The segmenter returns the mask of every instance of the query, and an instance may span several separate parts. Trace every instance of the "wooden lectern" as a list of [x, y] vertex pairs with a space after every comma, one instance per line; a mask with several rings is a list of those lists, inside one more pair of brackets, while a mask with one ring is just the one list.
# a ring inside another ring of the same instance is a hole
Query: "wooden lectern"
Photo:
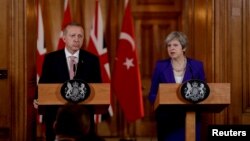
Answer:
[[196, 134], [195, 133], [195, 123], [196, 111], [213, 112], [219, 112], [221, 111], [230, 104], [230, 84], [228, 83], [208, 83], [208, 85], [210, 89], [210, 93], [208, 97], [203, 101], [200, 101], [202, 102], [196, 104], [190, 103], [186, 101], [181, 97], [179, 93], [179, 89], [181, 86], [181, 84], [177, 84], [175, 83], [171, 84], [167, 83], [163, 83], [159, 85], [159, 90], [154, 106], [155, 110], [158, 106], [164, 106], [175, 107], [175, 106], [184, 108], [187, 112], [186, 113], [186, 121], [185, 140], [188, 141], [195, 141]]
[[[108, 83], [89, 83], [90, 89], [91, 92], [89, 97], [84, 101], [83, 101], [78, 104], [89, 105], [94, 106], [96, 114], [97, 113], [104, 113], [108, 108], [110, 104], [110, 84]], [[38, 84], [38, 98], [39, 106], [59, 105], [63, 105], [67, 103], [67, 101], [62, 97], [60, 93], [62, 84]]]

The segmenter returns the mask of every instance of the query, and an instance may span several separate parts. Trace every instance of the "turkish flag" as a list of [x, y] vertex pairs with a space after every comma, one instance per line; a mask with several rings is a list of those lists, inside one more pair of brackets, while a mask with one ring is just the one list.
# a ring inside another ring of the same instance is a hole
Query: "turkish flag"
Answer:
[[137, 48], [135, 42], [135, 38], [133, 24], [133, 20], [131, 14], [130, 6], [128, 1], [125, 5], [125, 14], [123, 18], [123, 20], [122, 29], [120, 34], [119, 43], [116, 53], [116, 57], [115, 59], [113, 80], [112, 84], [115, 94], [120, 105], [124, 113], [126, 121], [128, 122], [132, 122], [144, 116], [144, 114], [142, 92], [141, 80], [139, 67], [137, 57]]
[[60, 50], [58, 49], [63, 49], [65, 46], [65, 44], [62, 38], [63, 33], [63, 29], [64, 29], [66, 25], [72, 21], [71, 16], [69, 5], [69, 4], [68, 0], [65, 0], [64, 3], [64, 15], [61, 27], [61, 31], [60, 36], [58, 43], [58, 48], [56, 49]]

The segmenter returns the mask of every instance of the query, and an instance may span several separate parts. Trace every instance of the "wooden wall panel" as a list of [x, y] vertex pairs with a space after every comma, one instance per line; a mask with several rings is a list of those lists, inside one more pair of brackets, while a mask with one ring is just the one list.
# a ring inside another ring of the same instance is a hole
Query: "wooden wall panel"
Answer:
[[243, 50], [242, 61], [243, 69], [242, 67], [243, 75], [243, 97], [243, 115], [242, 122], [246, 124], [250, 124], [250, 115], [249, 117], [250, 109], [250, 54], [250, 43], [249, 39], [250, 33], [250, 8], [250, 3], [248, 0], [244, 0], [242, 4], [243, 4], [243, 25], [243, 29], [245, 29], [241, 32], [243, 32]]
[[26, 3], [27, 4], [25, 0], [20, 0], [18, 1], [12, 0], [8, 1], [9, 13], [9, 17], [8, 21], [9, 27], [9, 37], [8, 35], [9, 44], [6, 45], [9, 51], [9, 59], [8, 63], [10, 67], [9, 70], [10, 77], [8, 78], [9, 82], [10, 89], [11, 103], [11, 130], [10, 137], [11, 141], [15, 141], [18, 140], [23, 141], [27, 140], [27, 126], [27, 91], [28, 87], [27, 74], [28, 73], [27, 69], [28, 59], [34, 59], [28, 57], [27, 50], [26, 46], [29, 42], [26, 41], [28, 32], [31, 36], [33, 32], [29, 33], [26, 29], [26, 14], [30, 14], [25, 10]]
[[[230, 71], [226, 71], [228, 70], [226, 69], [230, 67], [230, 60], [228, 60], [228, 56], [230, 56], [230, 47], [227, 40], [228, 38], [228, 15], [227, 17], [228, 9], [228, 2], [226, 1], [215, 1], [214, 4], [214, 15], [213, 13], [214, 19], [214, 29], [216, 32], [215, 31], [213, 37], [213, 41], [212, 62], [212, 74], [211, 81], [216, 82], [230, 82], [230, 78], [229, 75]], [[211, 122], [209, 123], [220, 124], [227, 123], [228, 121], [226, 117], [228, 108], [222, 112], [221, 113], [217, 113], [210, 118]], [[217, 16], [219, 15], [224, 15], [222, 16]]]
[[182, 5], [180, 4], [184, 1], [180, 0], [131, 0], [132, 5], [135, 6], [134, 10], [132, 11], [139, 12], [177, 12], [181, 11]]
[[186, 10], [182, 12], [186, 12], [188, 13], [184, 13], [186, 17], [184, 17], [184, 21], [187, 24], [183, 23], [184, 28], [184, 32], [188, 35], [189, 41], [189, 47], [187, 51], [187, 56], [189, 56], [202, 61], [204, 65], [206, 77], [208, 82], [212, 81], [211, 80], [212, 74], [211, 75], [212, 69], [212, 16], [211, 18], [212, 13], [213, 1], [209, 0], [202, 0], [204, 1], [196, 0], [188, 0], [190, 1], [186, 1]]
[[134, 21], [135, 25], [136, 41], [138, 49], [139, 58], [139, 62], [141, 70], [141, 74], [143, 89], [143, 95], [144, 105], [145, 117], [138, 121], [135, 125], [135, 130], [131, 131], [131, 135], [142, 136], [156, 136], [156, 129], [154, 119], [154, 114], [151, 108], [151, 105], [148, 100], [148, 95], [151, 83], [151, 79], [154, 67], [157, 60], [165, 58], [169, 56], [165, 47], [164, 41], [166, 37], [171, 31], [178, 30], [182, 30], [181, 23], [181, 9], [182, 5], [181, 1], [132, 1]]
[[137, 38], [139, 53], [139, 57], [141, 70], [141, 74], [143, 78], [147, 78], [151, 79], [152, 73], [153, 73], [153, 69], [157, 60], [168, 57], [168, 55], [164, 42], [165, 39], [167, 34], [174, 30], [178, 29], [178, 20], [174, 19], [173, 20], [157, 19], [151, 19], [149, 20], [140, 20], [136, 21], [138, 25], [139, 23], [140, 25], [141, 26], [137, 28], [138, 32], [139, 32]]
[[[1, 11], [1, 18], [6, 22], [1, 22], [0, 25], [0, 33], [1, 31], [0, 38], [0, 43], [4, 45], [6, 45], [8, 42], [8, 33], [7, 35], [8, 28], [5, 27], [8, 27], [8, 21], [7, 23], [8, 15], [8, 3], [4, 1], [0, 1], [0, 5], [2, 10], [1, 9], [2, 13]], [[7, 68], [8, 63], [7, 63], [6, 59], [8, 54], [8, 52], [7, 48], [0, 48], [0, 51], [4, 54], [0, 56], [0, 67], [1, 69], [6, 68]]]
[[167, 57], [167, 51], [164, 42], [165, 39], [167, 34], [174, 30], [178, 30], [178, 18], [174, 19], [169, 19], [167, 20], [163, 18], [140, 19], [139, 16], [136, 21], [137, 33], [137, 40], [139, 52], [139, 56], [141, 72], [143, 89], [143, 94], [145, 117], [137, 124], [136, 125], [137, 130], [136, 131], [136, 135], [141, 136], [155, 136], [156, 134], [154, 119], [154, 115], [151, 110], [151, 105], [148, 100], [148, 94], [151, 82], [151, 79], [154, 67], [157, 60], [162, 59]]
[[25, 116], [26, 124], [26, 130], [24, 130], [26, 134], [25, 139], [26, 137], [26, 141], [32, 141], [36, 139], [36, 135], [37, 120], [36, 116], [38, 115], [36, 110], [33, 105], [33, 101], [35, 97], [36, 91], [37, 80], [36, 67], [37, 39], [37, 24], [33, 24], [37, 22], [37, 14], [36, 7], [37, 1], [31, 0], [27, 0], [27, 2], [25, 5], [26, 8], [23, 9], [25, 14], [25, 20], [22, 22], [25, 22], [25, 36], [25, 41], [24, 39], [25, 44], [25, 48], [24, 52], [25, 56], [25, 79], [26, 84], [22, 84], [27, 87], [26, 88], [24, 95], [25, 95], [24, 98], [26, 98], [26, 118]]
[[52, 0], [54, 1], [49, 0], [45, 1], [41, 1], [41, 6], [43, 19], [45, 39], [45, 46], [47, 50], [48, 53], [57, 49], [58, 41], [58, 40], [60, 36], [61, 27], [62, 23], [64, 7], [64, 1]]
[[249, 124], [250, 119], [249, 112], [249, 60], [249, 43], [248, 39], [249, 29], [248, 25], [249, 23], [249, 2], [246, 0], [234, 1], [232, 0], [228, 1], [215, 1], [215, 24], [214, 46], [215, 44], [213, 55], [214, 53], [214, 73], [213, 78], [215, 82], [227, 82], [231, 83], [231, 103], [228, 108], [219, 114], [215, 114], [213, 120], [213, 124]]
[[230, 108], [230, 114], [232, 115], [229, 120], [229, 123], [241, 123], [241, 116], [235, 116], [237, 115], [241, 115], [242, 111], [238, 109], [242, 109], [242, 101], [243, 91], [242, 87], [244, 82], [242, 80], [243, 73], [242, 70], [243, 65], [242, 67], [243, 42], [242, 38], [243, 36], [243, 32], [242, 27], [243, 29], [242, 22], [242, 1], [235, 1], [231, 0], [233, 1], [229, 1], [229, 14], [228, 12], [229, 20], [228, 18], [229, 22], [228, 28], [230, 29], [229, 32], [228, 44], [230, 48], [229, 50], [230, 52], [230, 62], [231, 60], [230, 73], [231, 81], [230, 81], [232, 88], [231, 98], [232, 97]]
[[0, 1], [1, 16], [0, 29], [0, 45], [1, 43], [0, 52], [1, 52], [0, 59], [0, 72], [3, 71], [7, 71], [7, 78], [4, 78], [0, 79], [0, 108], [0, 140], [4, 141], [8, 141], [10, 137], [11, 127], [11, 95], [9, 95], [10, 91], [9, 90], [9, 79], [10, 75], [9, 64], [8, 65], [9, 59], [9, 48], [8, 48], [10, 32], [9, 29], [9, 24], [8, 20], [9, 16], [9, 8], [8, 10], [9, 2], [7, 1]]

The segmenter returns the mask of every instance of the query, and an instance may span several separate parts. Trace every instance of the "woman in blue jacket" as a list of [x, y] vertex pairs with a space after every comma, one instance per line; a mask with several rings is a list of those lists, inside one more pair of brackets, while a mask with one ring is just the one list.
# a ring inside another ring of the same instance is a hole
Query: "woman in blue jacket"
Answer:
[[[161, 83], [182, 83], [188, 80], [193, 79], [197, 79], [205, 81], [205, 75], [203, 65], [201, 61], [196, 60], [186, 57], [185, 53], [187, 46], [188, 41], [186, 35], [181, 32], [174, 31], [169, 34], [165, 40], [169, 57], [168, 59], [162, 60], [157, 61], [151, 82], [151, 86], [149, 94], [149, 100], [152, 105], [154, 103], [157, 96], [159, 85]], [[167, 107], [160, 107], [155, 111], [156, 117], [155, 115], [157, 126], [157, 135], [158, 141], [185, 141], [185, 110], [180, 107], [180, 108], [171, 109], [167, 109]], [[196, 122], [196, 141], [200, 141], [200, 116], [201, 115], [197, 114]]]

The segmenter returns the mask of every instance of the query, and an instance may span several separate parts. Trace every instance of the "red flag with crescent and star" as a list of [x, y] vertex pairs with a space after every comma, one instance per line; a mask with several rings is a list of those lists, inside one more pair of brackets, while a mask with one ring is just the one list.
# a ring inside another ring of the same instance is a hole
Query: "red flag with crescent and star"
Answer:
[[117, 48], [113, 74], [112, 78], [113, 78], [112, 86], [114, 90], [114, 93], [123, 111], [125, 118], [127, 122], [133, 122], [138, 119], [142, 118], [144, 115], [143, 103], [142, 90], [141, 80], [139, 66], [137, 58], [137, 48], [135, 42], [135, 37], [134, 32], [133, 21], [131, 13], [129, 1], [126, 1], [125, 6], [125, 14], [124, 14], [122, 27], [119, 40], [118, 48]]

